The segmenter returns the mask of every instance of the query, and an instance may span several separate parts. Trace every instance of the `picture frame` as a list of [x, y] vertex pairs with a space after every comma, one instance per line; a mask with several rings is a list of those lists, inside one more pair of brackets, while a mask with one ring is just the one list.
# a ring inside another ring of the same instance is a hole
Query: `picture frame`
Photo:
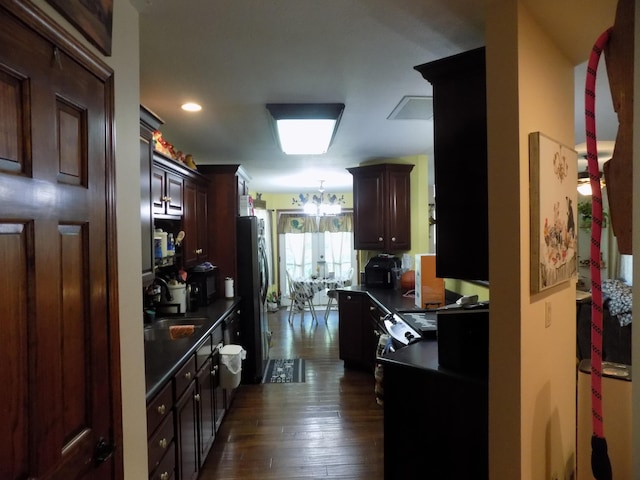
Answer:
[[560, 143], [539, 132], [529, 133], [530, 188], [530, 253], [531, 293], [540, 292], [577, 277], [577, 153], [574, 149]]
[[67, 20], [88, 40], [106, 56], [111, 56], [113, 12], [113, 0], [47, 0], [49, 4], [53, 7]]

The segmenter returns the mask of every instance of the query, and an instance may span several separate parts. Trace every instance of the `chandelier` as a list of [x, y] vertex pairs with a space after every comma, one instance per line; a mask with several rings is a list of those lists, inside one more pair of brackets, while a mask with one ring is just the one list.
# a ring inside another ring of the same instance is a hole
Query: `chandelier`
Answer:
[[334, 194], [326, 194], [323, 184], [325, 180], [321, 180], [320, 183], [319, 194], [307, 194], [299, 193], [297, 199], [295, 196], [292, 200], [292, 204], [303, 208], [304, 214], [319, 216], [340, 214], [342, 208], [341, 206], [345, 204], [344, 195], [338, 196]]

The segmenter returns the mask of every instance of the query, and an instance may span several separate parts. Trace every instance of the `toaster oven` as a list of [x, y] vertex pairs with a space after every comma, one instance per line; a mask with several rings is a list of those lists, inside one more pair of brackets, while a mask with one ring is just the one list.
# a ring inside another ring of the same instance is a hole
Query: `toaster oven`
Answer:
[[218, 296], [217, 288], [218, 282], [218, 269], [216, 266], [212, 266], [205, 270], [195, 270], [199, 267], [196, 267], [189, 273], [187, 281], [191, 287], [191, 303], [200, 306], [206, 306], [213, 302]]
[[396, 275], [400, 268], [401, 263], [400, 259], [394, 256], [386, 255], [379, 255], [370, 259], [365, 268], [364, 283], [366, 287], [383, 288], [394, 288], [396, 281]]

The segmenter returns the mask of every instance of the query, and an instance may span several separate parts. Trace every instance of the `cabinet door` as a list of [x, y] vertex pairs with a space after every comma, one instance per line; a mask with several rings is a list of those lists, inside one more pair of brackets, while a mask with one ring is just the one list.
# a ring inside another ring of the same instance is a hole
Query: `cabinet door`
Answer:
[[193, 480], [197, 478], [199, 469], [198, 456], [198, 440], [197, 417], [197, 410], [195, 397], [196, 389], [196, 384], [193, 380], [187, 388], [182, 396], [176, 403], [176, 426], [177, 460], [176, 465], [177, 475], [180, 480]]
[[344, 362], [346, 366], [361, 365], [363, 356], [362, 313], [363, 295], [351, 292], [339, 292], [339, 356]]
[[483, 47], [415, 67], [433, 86], [434, 112], [434, 142], [436, 205], [436, 273], [438, 277], [477, 280], [488, 280], [488, 197], [485, 56]]
[[196, 192], [196, 211], [197, 233], [196, 233], [198, 252], [198, 259], [199, 263], [208, 260], [208, 232], [206, 227], [208, 223], [208, 198], [207, 189], [205, 186], [197, 185]]
[[181, 216], [183, 212], [183, 179], [179, 175], [171, 173], [157, 166], [153, 166], [151, 176], [151, 197], [153, 213], [159, 215], [168, 215]]
[[165, 178], [166, 180], [165, 171], [155, 166], [153, 166], [151, 170], [151, 202], [154, 215], [155, 214], [165, 214], [165, 201], [166, 195]]
[[410, 202], [410, 170], [399, 165], [398, 167], [393, 166], [389, 166], [387, 174], [387, 209], [388, 213], [387, 218], [387, 229], [386, 248], [391, 251], [406, 250], [410, 250], [411, 246], [410, 219], [411, 219]]
[[199, 466], [203, 465], [215, 438], [216, 430], [216, 422], [215, 415], [216, 411], [215, 398], [215, 378], [212, 371], [212, 361], [210, 357], [197, 374], [197, 392], [196, 396], [198, 412], [198, 438]]
[[165, 184], [166, 186], [166, 214], [180, 216], [183, 212], [183, 179], [178, 175], [167, 172]]
[[153, 221], [151, 205], [151, 174], [152, 154], [153, 148], [151, 139], [152, 131], [141, 127], [140, 144], [140, 178], [141, 200], [141, 227], [142, 273], [143, 285], [145, 285], [153, 279], [154, 273], [153, 227]]
[[183, 241], [183, 260], [185, 268], [193, 266], [198, 263], [197, 230], [196, 205], [197, 200], [196, 185], [191, 182], [185, 182], [184, 189], [184, 209], [183, 226], [185, 233], [185, 237]]
[[225, 404], [225, 397], [224, 390], [220, 384], [220, 357], [217, 348], [212, 356], [212, 367], [211, 372], [214, 390], [215, 420], [215, 424], [216, 432], [220, 427], [221, 423], [224, 417], [226, 409]]
[[353, 177], [354, 225], [354, 248], [362, 250], [383, 250], [386, 240], [385, 223], [386, 210], [385, 193], [382, 172], [378, 169], [369, 169], [365, 170], [351, 169]]

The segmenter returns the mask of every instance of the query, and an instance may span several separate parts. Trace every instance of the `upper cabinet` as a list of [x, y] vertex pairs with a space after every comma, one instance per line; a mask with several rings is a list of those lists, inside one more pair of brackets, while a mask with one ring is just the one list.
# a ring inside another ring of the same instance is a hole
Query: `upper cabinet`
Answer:
[[207, 233], [208, 215], [208, 210], [207, 199], [208, 195], [206, 183], [189, 180], [185, 180], [184, 187], [184, 210], [183, 225], [185, 234], [185, 238], [183, 244], [183, 262], [185, 267], [189, 268], [205, 261], [208, 257]]
[[[164, 122], [141, 105], [140, 110], [140, 134], [141, 210], [142, 268], [143, 286], [150, 284], [156, 273], [156, 268], [166, 266], [187, 269], [208, 260], [209, 251], [207, 226], [209, 209], [208, 200], [209, 181], [197, 171], [156, 151], [154, 147], [153, 134]], [[154, 232], [155, 228], [161, 228], [175, 239], [180, 231], [184, 231], [185, 235], [181, 245], [177, 248], [174, 256], [163, 258], [156, 258], [153, 253]]]
[[155, 164], [152, 168], [151, 184], [152, 204], [154, 215], [162, 215], [181, 216], [183, 212], [183, 191], [184, 185], [183, 178], [179, 175], [168, 170], [164, 166]]
[[440, 278], [453, 278], [471, 280], [488, 280], [488, 194], [485, 49], [480, 48], [414, 67], [433, 86], [435, 191], [436, 229], [436, 276]]
[[141, 197], [141, 230], [142, 264], [142, 272], [143, 284], [147, 284], [151, 282], [154, 276], [154, 258], [153, 239], [154, 235], [153, 218], [151, 204], [151, 183], [152, 185], [151, 175], [153, 160], [154, 147], [153, 140], [153, 132], [158, 129], [163, 122], [156, 116], [152, 112], [141, 106], [140, 109], [140, 175]]
[[[240, 206], [239, 201], [241, 195], [248, 195], [249, 183], [249, 177], [240, 165], [199, 165], [199, 172], [207, 179], [209, 187], [207, 197], [208, 207], [208, 214], [207, 231], [210, 253], [210, 261], [219, 267], [219, 282], [223, 282], [225, 277], [237, 278], [237, 267], [236, 260], [237, 248], [236, 225]], [[222, 285], [218, 285], [219, 291], [223, 291]]]
[[393, 252], [411, 250], [410, 193], [410, 175], [413, 165], [405, 164], [378, 164], [351, 168], [347, 169], [353, 176], [354, 232], [354, 248], [360, 250], [372, 250]]

